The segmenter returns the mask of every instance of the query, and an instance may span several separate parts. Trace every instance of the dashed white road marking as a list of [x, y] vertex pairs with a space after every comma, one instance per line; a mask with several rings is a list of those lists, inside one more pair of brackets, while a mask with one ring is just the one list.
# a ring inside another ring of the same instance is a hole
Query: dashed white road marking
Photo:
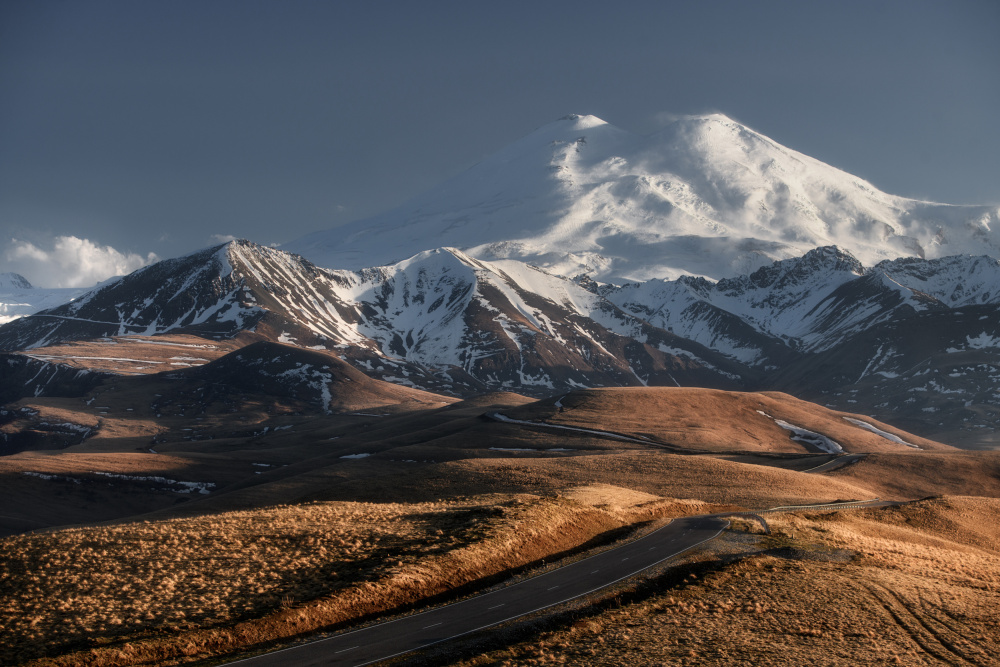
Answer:
[[343, 649], [333, 652], [337, 654], [353, 650], [359, 648], [359, 646], [355, 646]]

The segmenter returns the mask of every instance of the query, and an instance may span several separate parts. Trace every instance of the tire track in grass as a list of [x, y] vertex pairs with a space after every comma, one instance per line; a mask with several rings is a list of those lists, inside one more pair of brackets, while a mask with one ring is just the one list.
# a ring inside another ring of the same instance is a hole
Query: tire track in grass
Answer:
[[945, 608], [932, 606], [933, 603], [921, 604], [921, 610], [925, 618], [929, 617], [942, 626], [952, 635], [958, 638], [955, 643], [956, 647], [961, 643], [961, 654], [970, 662], [985, 665], [990, 664], [991, 654], [976, 642], [974, 637], [966, 636], [963, 632], [960, 621], [952, 616]]
[[954, 651], [938, 637], [935, 633], [922, 623], [918, 617], [887, 588], [879, 584], [870, 583], [866, 585], [871, 594], [894, 621], [923, 651], [945, 663], [960, 666], [967, 664], [968, 660]]

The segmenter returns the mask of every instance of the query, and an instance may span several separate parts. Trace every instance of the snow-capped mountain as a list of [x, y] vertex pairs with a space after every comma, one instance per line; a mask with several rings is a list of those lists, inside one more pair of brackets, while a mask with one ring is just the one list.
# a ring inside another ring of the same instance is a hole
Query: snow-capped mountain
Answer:
[[23, 290], [34, 289], [30, 282], [20, 274], [11, 272], [0, 273], [0, 290], [5, 291], [14, 289]]
[[18, 318], [49, 308], [58, 306], [78, 296], [87, 290], [77, 288], [64, 288], [42, 289], [33, 287], [29, 281], [20, 274], [10, 272], [0, 273], [0, 325]]
[[[996, 377], [1000, 379], [1000, 261], [985, 256], [890, 260], [868, 267], [842, 248], [822, 247], [741, 276], [717, 281], [690, 277], [614, 285], [582, 277], [570, 280], [514, 260], [483, 261], [451, 247], [421, 252], [396, 264], [353, 271], [323, 269], [296, 255], [241, 240], [147, 267], [89, 292], [73, 302], [0, 326], [0, 350], [28, 350], [65, 341], [137, 334], [148, 336], [170, 333], [232, 339], [240, 346], [268, 340], [331, 353], [369, 376], [418, 389], [461, 396], [497, 389], [544, 396], [582, 386], [676, 385], [780, 390], [848, 408], [864, 407], [887, 418], [905, 418], [912, 427], [956, 428], [1000, 422]], [[267, 370], [273, 376], [298, 373], [275, 358]], [[24, 381], [25, 365], [16, 381], [21, 392], [47, 391]]]
[[[772, 347], [778, 345], [802, 352], [823, 351], [876, 324], [929, 310], [949, 310], [951, 304], [903, 284], [903, 280], [923, 286], [935, 281], [938, 293], [958, 289], [972, 301], [994, 296], [990, 290], [1000, 286], [1000, 263], [990, 258], [949, 258], [935, 264], [924, 260], [903, 260], [907, 263], [884, 262], [868, 270], [855, 257], [837, 247], [824, 247], [807, 252], [803, 257], [780, 261], [747, 275], [713, 282], [702, 278], [683, 277], [675, 281], [657, 280], [598, 288], [608, 300], [651, 323], [725, 353], [746, 363], [774, 366]], [[935, 271], [935, 267], [946, 267], [951, 271]], [[922, 281], [912, 277], [922, 275]]]
[[797, 257], [818, 246], [837, 245], [868, 265], [902, 257], [937, 258], [964, 253], [1000, 255], [1000, 211], [996, 207], [947, 205], [902, 198], [881, 192], [870, 183], [786, 147], [720, 114], [682, 118], [652, 136], [636, 136], [592, 116], [568, 116], [541, 128], [447, 182], [386, 213], [332, 230], [314, 233], [283, 246], [321, 266], [357, 269], [374, 264], [391, 264], [442, 242], [478, 259], [517, 259], [565, 276], [584, 274], [598, 280], [616, 282], [697, 275], [716, 279], [750, 273], [777, 260]]
[[146, 267], [60, 307], [0, 327], [0, 349], [25, 350], [65, 341], [119, 335], [177, 332], [212, 337], [262, 339], [335, 350], [375, 376], [423, 388], [460, 394], [503, 387], [536, 393], [587, 385], [683, 384], [740, 387], [754, 372], [739, 362], [649, 324], [573, 282], [513, 261], [483, 262], [454, 249], [428, 250], [397, 264], [353, 272], [320, 269], [300, 257], [242, 240]]

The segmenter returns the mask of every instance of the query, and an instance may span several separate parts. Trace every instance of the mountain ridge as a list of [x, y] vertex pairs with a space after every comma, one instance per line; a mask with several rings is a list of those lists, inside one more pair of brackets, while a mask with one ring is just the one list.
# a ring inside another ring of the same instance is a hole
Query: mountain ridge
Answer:
[[[46, 352], [46, 346], [68, 341], [133, 336], [137, 347], [169, 333], [226, 341], [227, 350], [263, 340], [329, 352], [371, 377], [422, 390], [454, 396], [515, 390], [527, 395], [546, 396], [586, 386], [696, 386], [746, 390], [780, 390], [853, 409], [862, 398], [885, 419], [904, 416], [921, 428], [971, 428], [1000, 422], [1000, 402], [993, 389], [1000, 370], [1000, 261], [986, 256], [891, 260], [868, 268], [843, 248], [821, 247], [739, 277], [716, 281], [695, 277], [617, 285], [580, 277], [573, 281], [515, 260], [481, 260], [453, 247], [424, 251], [396, 264], [353, 271], [323, 269], [298, 256], [245, 241], [236, 241], [148, 267], [102, 286], [69, 303], [0, 327], [0, 349], [50, 360], [79, 354], [68, 348]], [[135, 372], [156, 372], [156, 357], [144, 365], [140, 352], [128, 348]], [[21, 393], [46, 392], [28, 381]]]
[[754, 372], [707, 348], [651, 326], [573, 282], [514, 261], [483, 262], [454, 249], [428, 250], [398, 264], [352, 272], [321, 269], [300, 257], [243, 241], [235, 241], [145, 268], [84, 295], [74, 302], [18, 320], [0, 329], [0, 349], [31, 350], [64, 341], [132, 334], [146, 336], [172, 332], [214, 337], [273, 340], [337, 350], [370, 373], [429, 390], [463, 394], [491, 389], [522, 388], [546, 392], [559, 385], [702, 382], [727, 388], [742, 386], [741, 376]]

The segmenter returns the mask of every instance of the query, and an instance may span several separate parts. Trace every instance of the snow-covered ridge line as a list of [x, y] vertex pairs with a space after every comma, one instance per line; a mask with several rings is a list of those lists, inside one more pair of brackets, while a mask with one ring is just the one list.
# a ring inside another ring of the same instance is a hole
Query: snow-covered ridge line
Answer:
[[[73, 300], [85, 294], [87, 290], [78, 288], [54, 288], [48, 289], [34, 288], [22, 277], [17, 274], [0, 274], [0, 325], [28, 316], [49, 308], [53, 308]], [[4, 276], [13, 276], [4, 280]]]
[[[22, 350], [63, 341], [117, 335], [123, 330], [227, 338], [246, 334], [335, 355], [367, 374], [405, 386], [453, 395], [508, 389], [541, 396], [585, 386], [705, 386], [723, 389], [764, 389], [769, 376], [824, 352], [839, 350], [842, 343], [883, 325], [917, 327], [930, 316], [970, 313], [971, 328], [946, 327], [950, 336], [938, 350], [971, 353], [1000, 349], [1000, 329], [991, 314], [1000, 303], [1000, 261], [985, 257], [893, 261], [869, 269], [847, 251], [834, 247], [816, 248], [802, 257], [774, 263], [751, 274], [717, 282], [695, 277], [614, 286], [582, 278], [572, 281], [514, 260], [485, 261], [450, 247], [424, 251], [397, 264], [354, 271], [322, 269], [295, 255], [237, 240], [223, 246], [144, 268], [63, 307], [0, 328], [0, 348]], [[899, 380], [918, 361], [896, 334], [887, 334], [843, 364], [831, 364], [852, 374], [840, 382]], [[277, 364], [268, 369], [269, 377], [304, 388], [310, 401], [328, 404], [330, 377], [321, 359], [294, 368]], [[149, 364], [154, 370], [204, 362], [194, 355], [151, 363], [132, 353], [117, 363], [118, 372], [150, 370], [125, 364]], [[41, 382], [38, 368], [19, 368], [18, 385]]]
[[[779, 261], [748, 276], [714, 282], [703, 279], [682, 278], [675, 281], [654, 280], [620, 286], [604, 285], [598, 291], [612, 303], [659, 327], [681, 335], [747, 364], [766, 365], [774, 350], [788, 347], [809, 352], [823, 351], [864, 330], [897, 317], [967, 305], [1000, 305], [1000, 261], [990, 257], [955, 257], [932, 261], [912, 259], [884, 262], [869, 270], [843, 248], [825, 247], [812, 250], [800, 258]], [[986, 333], [979, 339], [967, 341], [970, 347], [991, 345], [996, 341]], [[912, 279], [922, 290], [905, 284]]]

